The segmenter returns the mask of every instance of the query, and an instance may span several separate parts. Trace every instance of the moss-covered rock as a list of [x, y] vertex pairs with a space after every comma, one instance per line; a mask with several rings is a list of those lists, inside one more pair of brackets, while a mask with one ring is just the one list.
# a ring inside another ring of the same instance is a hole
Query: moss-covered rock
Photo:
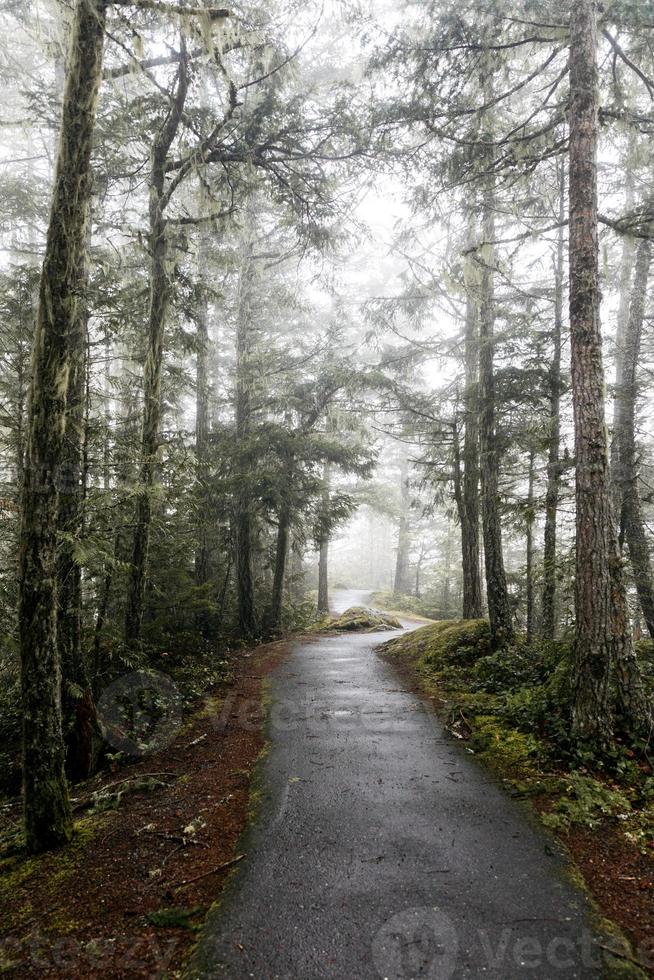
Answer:
[[446, 620], [423, 627], [406, 636], [386, 644], [385, 649], [390, 654], [396, 653], [410, 659], [421, 660], [424, 667], [438, 669], [453, 665], [470, 665], [490, 653], [491, 645], [489, 623], [485, 620], [472, 620], [456, 621]]
[[400, 621], [391, 615], [365, 607], [354, 606], [350, 608], [338, 617], [331, 619], [320, 625], [320, 631], [353, 632], [376, 632], [403, 628]]

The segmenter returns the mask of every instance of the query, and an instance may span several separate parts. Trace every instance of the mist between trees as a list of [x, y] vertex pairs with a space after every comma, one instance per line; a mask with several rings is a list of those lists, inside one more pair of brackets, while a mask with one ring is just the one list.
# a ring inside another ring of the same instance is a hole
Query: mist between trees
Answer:
[[[526, 632], [528, 642], [574, 640], [570, 709], [575, 738], [609, 749], [615, 734], [647, 741], [652, 715], [633, 636], [654, 635], [651, 553], [651, 374], [652, 97], [651, 50], [654, 15], [646, 3], [538, 0], [414, 3], [263, 0], [221, 8], [160, 2], [17, 0], [0, 13], [3, 87], [0, 413], [0, 684], [3, 785], [14, 790], [22, 772], [28, 848], [39, 850], [71, 838], [68, 780], [82, 779], [103, 762], [93, 707], [104, 688], [123, 673], [163, 663], [208, 683], [225, 649], [305, 627], [329, 609], [328, 583], [393, 592], [384, 601], [437, 618], [487, 618], [498, 650]], [[15, 748], [23, 725], [22, 764]]]

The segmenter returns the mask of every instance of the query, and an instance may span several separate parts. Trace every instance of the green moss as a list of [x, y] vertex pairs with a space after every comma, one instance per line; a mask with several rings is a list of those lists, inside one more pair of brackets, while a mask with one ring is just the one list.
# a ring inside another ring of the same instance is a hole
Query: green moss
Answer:
[[389, 629], [401, 629], [401, 621], [390, 615], [364, 607], [354, 607], [350, 608], [338, 617], [327, 620], [319, 629], [324, 631], [361, 632], [371, 632]]
[[96, 815], [88, 815], [74, 822], [74, 834], [73, 847], [76, 851], [81, 849], [94, 840], [98, 833], [106, 824], [106, 819], [101, 818]]
[[[614, 923], [598, 915], [598, 929], [606, 938], [605, 945], [615, 950], [615, 955], [612, 955], [609, 949], [602, 950], [603, 956], [603, 962], [602, 975], [605, 980], [645, 980], [649, 973], [640, 966], [637, 960], [632, 954], [632, 945], [618, 926]], [[585, 882], [581, 878], [581, 887], [586, 890]]]
[[43, 880], [41, 887], [52, 893], [64, 882], [75, 873], [78, 861], [84, 851], [92, 842], [101, 828], [106, 822], [106, 818], [89, 815], [75, 822], [73, 839], [70, 845], [55, 851], [33, 856], [26, 855], [24, 851], [14, 853], [0, 860], [0, 908], [2, 912], [0, 919], [0, 925], [3, 929], [18, 926], [31, 915], [31, 906], [27, 903], [18, 906], [21, 890], [32, 887], [30, 879], [38, 874]]
[[21, 855], [15, 855], [11, 857], [0, 861], [0, 894], [4, 893], [9, 893], [19, 887], [35, 873], [41, 866], [43, 858], [39, 856], [28, 858]]
[[15, 969], [18, 965], [18, 961], [12, 959], [9, 953], [0, 946], [0, 974], [7, 973]]
[[148, 914], [147, 919], [149, 923], [159, 928], [183, 928], [195, 931], [202, 925], [198, 920], [204, 916], [205, 909], [199, 905], [193, 908], [173, 907], [164, 908]]
[[489, 654], [491, 648], [489, 623], [483, 620], [455, 621], [445, 620], [423, 627], [385, 645], [385, 649], [390, 655], [397, 654], [409, 659], [421, 660], [424, 668], [436, 669], [451, 665], [469, 665]]
[[539, 771], [535, 764], [539, 751], [539, 746], [535, 739], [514, 729], [507, 728], [501, 724], [495, 716], [476, 715], [474, 721], [474, 726], [469, 741], [470, 747], [496, 772], [503, 777], [523, 780], [527, 777], [538, 777]]
[[48, 919], [47, 927], [47, 931], [61, 935], [67, 935], [72, 933], [79, 929], [82, 924], [79, 920], [70, 917], [66, 908], [59, 907], [51, 912]]

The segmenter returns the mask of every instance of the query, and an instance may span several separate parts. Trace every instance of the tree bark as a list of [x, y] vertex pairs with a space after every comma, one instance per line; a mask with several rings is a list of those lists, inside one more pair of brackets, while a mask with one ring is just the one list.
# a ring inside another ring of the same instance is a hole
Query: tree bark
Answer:
[[636, 407], [638, 392], [637, 369], [640, 358], [642, 333], [652, 248], [651, 240], [643, 239], [638, 247], [627, 327], [624, 335], [621, 380], [616, 392], [616, 399], [618, 426], [614, 435], [619, 447], [619, 468], [621, 507], [621, 528], [620, 537], [626, 541], [641, 609], [650, 635], [654, 638], [654, 591], [649, 546], [645, 530], [638, 481], [638, 469], [635, 434], [636, 420]]
[[318, 600], [317, 613], [328, 615], [329, 611], [328, 557], [329, 553], [329, 534], [327, 530], [327, 522], [330, 500], [330, 488], [331, 468], [328, 462], [324, 466], [323, 480], [322, 519], [323, 525], [319, 539]]
[[465, 423], [463, 453], [462, 505], [460, 509], [463, 591], [463, 619], [479, 619], [483, 614], [483, 607], [480, 562], [479, 491], [479, 346], [475, 267], [471, 260], [466, 259], [465, 269], [466, 289], [466, 311], [464, 345], [465, 376], [464, 405]]
[[442, 615], [447, 619], [451, 619], [451, 589], [452, 543], [452, 536], [451, 532], [452, 528], [451, 522], [448, 519], [443, 560], [443, 584], [441, 598]]
[[[58, 547], [57, 570], [58, 613], [57, 618], [57, 635], [62, 671], [62, 697], [64, 737], [66, 748], [66, 771], [72, 780], [77, 781], [87, 778], [91, 771], [94, 721], [95, 712], [88, 671], [82, 648], [81, 568], [74, 555], [74, 543], [82, 534], [83, 504], [84, 449], [86, 430], [84, 408], [87, 396], [88, 324], [86, 297], [82, 296], [79, 303], [77, 328], [73, 344], [68, 384], [65, 438], [62, 450], [62, 478], [60, 482], [58, 524], [60, 539]], [[79, 283], [85, 292], [88, 284], [87, 253], [85, 248]]]
[[612, 510], [607, 429], [605, 424], [604, 379], [600, 330], [597, 218], [597, 136], [598, 114], [597, 41], [597, 0], [578, 0], [572, 8], [570, 50], [570, 310], [572, 382], [576, 454], [576, 625], [573, 706], [573, 732], [577, 737], [600, 746], [610, 743], [612, 736], [611, 672], [615, 664], [620, 704], [626, 725], [641, 728], [649, 716], [633, 648], [622, 568]]
[[195, 577], [198, 585], [204, 585], [210, 578], [210, 553], [208, 536], [207, 499], [208, 464], [209, 410], [208, 353], [209, 342], [208, 323], [208, 299], [204, 279], [207, 254], [205, 230], [200, 233], [198, 255], [197, 322], [196, 406], [195, 446], [196, 451], [199, 509], [197, 534], [198, 538], [195, 557]]
[[425, 543], [424, 539], [421, 543], [420, 551], [416, 562], [415, 573], [415, 594], [417, 598], [421, 598], [421, 577], [422, 567], [425, 555]]
[[271, 602], [270, 627], [272, 631], [277, 631], [281, 627], [282, 621], [283, 595], [287, 557], [288, 555], [291, 515], [290, 507], [287, 501], [283, 501], [278, 514], [278, 529], [276, 541], [276, 548], [275, 563]]
[[248, 486], [251, 479], [252, 453], [249, 445], [252, 427], [251, 387], [252, 379], [252, 340], [251, 305], [254, 277], [253, 250], [250, 234], [242, 251], [242, 265], [240, 273], [236, 338], [236, 369], [235, 422], [238, 458], [238, 485], [236, 497], [235, 535], [238, 612], [240, 630], [245, 638], [256, 637], [258, 626], [255, 604], [252, 551], [253, 527], [252, 514], [252, 497]]
[[394, 593], [406, 594], [410, 592], [409, 560], [410, 546], [409, 523], [409, 501], [408, 462], [406, 449], [403, 445], [400, 466], [400, 509], [398, 531], [398, 540], [394, 580]]
[[[625, 347], [625, 338], [629, 315], [631, 288], [636, 252], [636, 243], [632, 236], [626, 235], [623, 240], [619, 279], [619, 304], [616, 321], [615, 354], [615, 391], [613, 403], [613, 436], [610, 447], [610, 467], [613, 497], [614, 514], [620, 517], [622, 509], [622, 492], [623, 480], [620, 470], [620, 448], [621, 412], [622, 402], [620, 396], [620, 390], [623, 382]], [[629, 213], [634, 203], [634, 173], [630, 165], [633, 146], [633, 135], [630, 139], [627, 161], [625, 205], [625, 211]]]
[[320, 541], [319, 554], [319, 575], [318, 598], [318, 612], [322, 614], [329, 614], [329, 608], [328, 564], [329, 546], [329, 538], [325, 537]]
[[79, 320], [79, 286], [86, 240], [90, 191], [90, 161], [101, 72], [106, 8], [99, 0], [78, 0], [73, 28], [68, 73], [64, 94], [61, 130], [34, 339], [27, 458], [22, 497], [22, 519], [19, 559], [19, 616], [22, 684], [24, 808], [27, 849], [37, 851], [71, 840], [72, 822], [64, 766], [60, 688], [61, 669], [57, 641], [56, 551], [61, 469], [64, 446], [69, 375]]
[[535, 633], [535, 597], [534, 574], [534, 522], [535, 518], [534, 503], [535, 461], [535, 454], [532, 449], [529, 458], [528, 494], [527, 503], [526, 526], [526, 560], [527, 638], [528, 642], [532, 641]]
[[479, 430], [482, 518], [488, 611], [493, 642], [497, 647], [513, 639], [513, 628], [503, 556], [501, 523], [499, 509], [498, 459], [495, 430], [494, 327], [495, 313], [493, 267], [495, 259], [494, 247], [490, 243], [495, 240], [494, 197], [491, 187], [487, 187], [484, 197], [483, 237], [485, 243], [480, 251], [481, 274], [479, 332], [480, 420]]
[[149, 544], [152, 514], [152, 493], [155, 484], [161, 413], [161, 386], [165, 329], [171, 293], [171, 286], [167, 269], [168, 243], [165, 213], [166, 203], [166, 164], [169, 151], [177, 132], [182, 117], [188, 86], [187, 66], [183, 44], [176, 93], [165, 121], [152, 147], [149, 193], [150, 290], [147, 345], [143, 380], [144, 406], [139, 475], [139, 491], [136, 508], [129, 590], [125, 619], [125, 643], [132, 646], [140, 643], [145, 596]]
[[559, 174], [559, 229], [554, 273], [555, 285], [554, 320], [552, 336], [553, 351], [549, 374], [549, 413], [548, 458], [543, 555], [542, 634], [545, 640], [554, 640], [556, 633], [556, 585], [557, 529], [561, 474], [560, 450], [561, 436], [560, 411], [564, 280], [564, 232], [565, 210], [565, 164], [561, 160]]

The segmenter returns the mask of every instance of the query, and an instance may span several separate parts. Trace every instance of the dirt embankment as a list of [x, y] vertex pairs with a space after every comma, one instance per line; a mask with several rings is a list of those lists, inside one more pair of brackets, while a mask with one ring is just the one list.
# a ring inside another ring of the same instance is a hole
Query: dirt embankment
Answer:
[[209, 692], [167, 747], [119, 770], [100, 775], [75, 790], [77, 839], [66, 849], [31, 859], [19, 853], [0, 855], [0, 973], [9, 977], [69, 978], [85, 977], [123, 978], [176, 976], [210, 907], [218, 898], [235, 864], [240, 860], [239, 841], [253, 804], [252, 775], [264, 747], [265, 676], [286, 654], [287, 644], [280, 643], [232, 655], [233, 684]]

